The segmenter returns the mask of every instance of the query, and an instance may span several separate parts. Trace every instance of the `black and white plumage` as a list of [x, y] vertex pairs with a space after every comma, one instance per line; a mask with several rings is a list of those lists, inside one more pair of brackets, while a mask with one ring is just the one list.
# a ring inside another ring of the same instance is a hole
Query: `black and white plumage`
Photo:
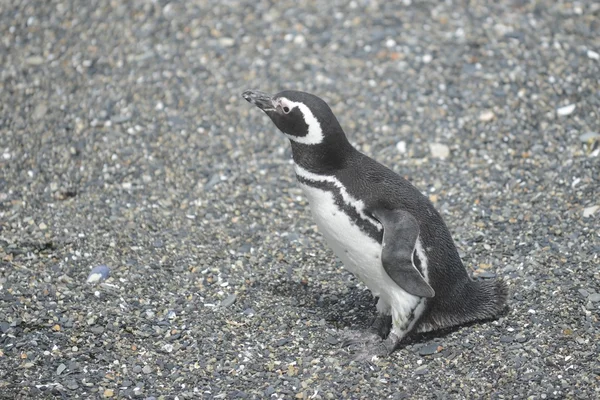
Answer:
[[373, 325], [379, 336], [371, 334], [359, 335], [357, 339], [365, 343], [369, 354], [389, 353], [394, 350], [405, 335], [412, 331], [425, 332], [494, 317], [504, 309], [507, 295], [506, 285], [500, 280], [473, 281], [468, 275], [461, 261], [448, 229], [430, 201], [410, 183], [389, 169], [356, 150], [349, 142], [337, 119], [327, 104], [317, 96], [297, 91], [283, 91], [273, 96], [257, 91], [245, 91], [243, 97], [264, 111], [281, 131], [290, 139], [297, 178], [309, 202], [316, 224], [329, 245], [347, 269], [353, 273], [379, 298], [377, 304], [378, 316]]

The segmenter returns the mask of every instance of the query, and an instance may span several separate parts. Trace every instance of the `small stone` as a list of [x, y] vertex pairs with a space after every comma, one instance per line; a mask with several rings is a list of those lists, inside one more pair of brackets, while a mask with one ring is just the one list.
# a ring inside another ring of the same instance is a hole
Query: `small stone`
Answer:
[[428, 373], [429, 371], [426, 365], [421, 365], [415, 370], [415, 374], [418, 375], [424, 375]]
[[112, 118], [111, 119], [112, 123], [117, 124], [121, 124], [131, 120], [131, 116], [129, 115], [118, 115], [120, 116], [115, 116]]
[[135, 365], [133, 368], [133, 372], [135, 373], [139, 373], [142, 372], [142, 367], [138, 365]]
[[433, 342], [433, 343], [428, 344], [420, 348], [418, 353], [422, 356], [431, 355], [436, 353], [441, 350], [441, 346], [437, 343]]
[[326, 339], [327, 343], [334, 345], [338, 344], [338, 339], [332, 336], [328, 336]]
[[515, 340], [519, 343], [523, 343], [527, 341], [527, 337], [525, 335], [521, 334], [517, 334], [515, 337]]
[[100, 326], [98, 325], [91, 328], [91, 331], [96, 334], [102, 334], [104, 331], [105, 330], [103, 326]]
[[221, 182], [221, 178], [219, 174], [214, 174], [208, 181], [204, 186], [204, 190], [207, 191], [211, 190], [214, 186]]
[[592, 302], [600, 302], [600, 293], [594, 293], [589, 295], [588, 300]]
[[292, 341], [288, 338], [284, 338], [279, 340], [275, 343], [275, 347], [280, 347]]
[[505, 343], [512, 343], [514, 341], [514, 337], [512, 336], [503, 336], [500, 338], [500, 342]]
[[588, 218], [594, 215], [597, 210], [600, 209], [600, 206], [592, 206], [584, 209], [582, 214], [583, 218]]
[[571, 104], [566, 106], [558, 108], [556, 111], [559, 116], [567, 116], [571, 114], [572, 114], [576, 107], [576, 105], [575, 104]]
[[38, 228], [41, 230], [46, 230], [48, 228], [46, 224], [42, 222], [42, 224], [41, 222], [38, 226]]
[[143, 367], [142, 372], [145, 374], [150, 374], [152, 372], [152, 368], [148, 365], [147, 365]]
[[224, 47], [231, 47], [235, 44], [235, 40], [233, 38], [227, 37], [223, 37], [219, 39], [219, 44]]
[[103, 396], [106, 398], [110, 398], [114, 396], [114, 390], [112, 389], [105, 389], [103, 393]]
[[227, 307], [228, 307], [235, 303], [237, 296], [234, 294], [230, 294], [230, 295], [225, 298], [225, 299], [221, 301], [220, 306], [224, 308]]
[[10, 324], [8, 322], [4, 321], [2, 322], [0, 322], [0, 332], [5, 333], [10, 329]]
[[433, 60], [433, 56], [430, 54], [424, 54], [422, 58], [423, 63], [427, 64], [431, 62]]
[[44, 58], [40, 56], [31, 56], [27, 58], [26, 57], [25, 62], [29, 65], [36, 66], [40, 65], [44, 63]]
[[432, 157], [440, 159], [446, 159], [449, 155], [450, 154], [450, 150], [448, 146], [444, 144], [438, 143], [430, 143], [429, 146], [430, 146], [430, 150]]
[[592, 50], [587, 50], [587, 54], [588, 58], [595, 60], [600, 60], [600, 54]]
[[100, 265], [93, 268], [92, 269], [87, 279], [87, 283], [97, 283], [103, 280], [107, 279], [110, 273], [110, 269], [105, 265]]
[[407, 146], [405, 141], [400, 141], [396, 144], [396, 148], [400, 154], [405, 154], [407, 151]]
[[57, 367], [56, 374], [59, 375], [66, 369], [66, 365], [62, 363]]
[[59, 324], [55, 324], [51, 329], [56, 332], [58, 332], [62, 329], [61, 328]]
[[483, 122], [488, 122], [494, 119], [495, 118], [495, 114], [490, 110], [485, 110], [481, 112], [479, 116], [479, 120]]
[[243, 313], [244, 315], [251, 316], [255, 314], [255, 312], [252, 308], [248, 308], [243, 311]]
[[46, 114], [48, 109], [47, 105], [44, 103], [39, 103], [35, 108], [31, 116], [33, 120], [39, 120], [43, 118]]
[[79, 388], [79, 387], [78, 383], [74, 380], [70, 380], [66, 382], [66, 387], [71, 390], [75, 390]]

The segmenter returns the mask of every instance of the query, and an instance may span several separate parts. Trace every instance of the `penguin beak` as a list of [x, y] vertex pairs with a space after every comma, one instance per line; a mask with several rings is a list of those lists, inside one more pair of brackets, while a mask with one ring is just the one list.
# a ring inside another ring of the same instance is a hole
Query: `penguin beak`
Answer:
[[269, 111], [275, 111], [276, 107], [271, 96], [268, 94], [263, 92], [251, 90], [246, 90], [242, 95], [246, 101], [250, 102], [256, 106], [260, 109], [266, 112]]

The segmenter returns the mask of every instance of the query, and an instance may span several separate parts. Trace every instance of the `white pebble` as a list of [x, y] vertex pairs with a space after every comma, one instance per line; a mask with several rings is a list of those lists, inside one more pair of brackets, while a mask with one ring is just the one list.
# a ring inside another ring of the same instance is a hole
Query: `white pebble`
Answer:
[[422, 58], [423, 63], [427, 64], [431, 62], [433, 58], [432, 55], [428, 54], [424, 54]]
[[600, 210], [600, 206], [597, 205], [595, 206], [588, 207], [583, 210], [583, 215], [582, 213], [583, 218], [588, 218], [594, 215], [596, 211]]
[[592, 50], [588, 50], [587, 53], [588, 58], [595, 60], [600, 60], [600, 54]]
[[557, 110], [557, 114], [560, 116], [567, 116], [571, 114], [575, 110], [576, 106], [575, 104], [571, 104], [566, 106], [558, 108]]
[[294, 37], [294, 43], [298, 45], [301, 45], [305, 43], [305, 37], [303, 35], [299, 34]]
[[407, 150], [406, 142], [404, 141], [399, 141], [396, 145], [396, 147], [399, 153], [401, 154], [405, 154]]
[[490, 110], [484, 110], [484, 111], [480, 113], [479, 118], [480, 121], [484, 122], [488, 122], [495, 118], [495, 114]]
[[432, 157], [440, 159], [446, 159], [449, 155], [450, 154], [450, 150], [448, 146], [444, 144], [438, 143], [430, 143], [429, 145]]

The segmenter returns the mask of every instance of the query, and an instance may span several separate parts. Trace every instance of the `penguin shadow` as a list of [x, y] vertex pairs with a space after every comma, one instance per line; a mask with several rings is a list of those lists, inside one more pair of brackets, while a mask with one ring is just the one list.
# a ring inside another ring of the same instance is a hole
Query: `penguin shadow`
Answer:
[[336, 329], [350, 328], [355, 329], [366, 329], [372, 321], [376, 315], [375, 300], [369, 291], [356, 287], [349, 287], [348, 292], [342, 293], [331, 291], [316, 285], [310, 285], [289, 280], [282, 280], [269, 285], [267, 289], [274, 295], [288, 297], [292, 300], [293, 305], [314, 316], [318, 320], [324, 320]]

